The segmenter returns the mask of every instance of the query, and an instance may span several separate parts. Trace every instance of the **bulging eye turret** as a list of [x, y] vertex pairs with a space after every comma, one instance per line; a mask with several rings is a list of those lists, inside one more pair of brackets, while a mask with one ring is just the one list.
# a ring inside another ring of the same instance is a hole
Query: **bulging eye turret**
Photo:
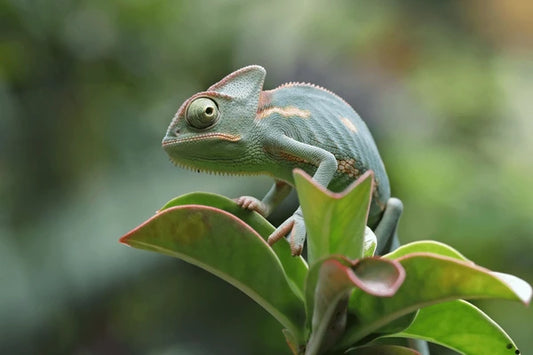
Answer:
[[193, 127], [199, 129], [203, 129], [213, 125], [217, 121], [219, 116], [219, 112], [218, 107], [214, 101], [210, 99], [205, 97], [201, 97], [196, 99], [189, 104], [185, 117], [188, 123]]

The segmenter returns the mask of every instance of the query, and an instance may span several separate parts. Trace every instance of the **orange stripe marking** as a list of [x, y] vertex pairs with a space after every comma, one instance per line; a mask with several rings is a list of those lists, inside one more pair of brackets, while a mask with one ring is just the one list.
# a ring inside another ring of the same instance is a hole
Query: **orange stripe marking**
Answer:
[[310, 111], [306, 110], [303, 110], [293, 106], [288, 106], [286, 107], [269, 107], [257, 113], [257, 119], [262, 119], [269, 116], [273, 114], [278, 114], [284, 117], [291, 117], [310, 118]]

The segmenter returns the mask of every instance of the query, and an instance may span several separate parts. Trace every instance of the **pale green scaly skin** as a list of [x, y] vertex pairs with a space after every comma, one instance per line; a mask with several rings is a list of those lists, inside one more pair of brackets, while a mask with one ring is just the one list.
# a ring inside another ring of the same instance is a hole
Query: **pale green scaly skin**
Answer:
[[[374, 229], [378, 239], [378, 251], [382, 253], [396, 247], [395, 231], [402, 208], [400, 200], [391, 198], [388, 177], [374, 141], [366, 125], [352, 108], [344, 100], [327, 90], [310, 84], [290, 83], [282, 85], [274, 90], [262, 91], [266, 71], [261, 66], [248, 66], [229, 75], [205, 91], [194, 95], [181, 106], [172, 121], [162, 142], [163, 147], [175, 164], [201, 171], [208, 171], [233, 174], [268, 174], [277, 181], [262, 201], [246, 195], [236, 200], [245, 208], [255, 210], [266, 216], [286, 197], [294, 183], [292, 172], [294, 168], [301, 168], [311, 175], [317, 182], [333, 191], [341, 191], [367, 170], [374, 170], [375, 186], [369, 216], [369, 226]], [[300, 208], [269, 237], [270, 244], [288, 234], [293, 254], [300, 254], [305, 240], [305, 226]]]

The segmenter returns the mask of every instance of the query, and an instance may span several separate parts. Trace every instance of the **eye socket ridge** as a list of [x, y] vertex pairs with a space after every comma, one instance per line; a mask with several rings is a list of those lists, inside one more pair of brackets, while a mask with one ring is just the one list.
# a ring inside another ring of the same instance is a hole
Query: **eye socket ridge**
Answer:
[[208, 128], [209, 127], [216, 123], [219, 117], [219, 112], [217, 103], [213, 100], [209, 98], [205, 97], [199, 97], [191, 102], [188, 107], [186, 112], [185, 117], [189, 125], [195, 128], [200, 129]]

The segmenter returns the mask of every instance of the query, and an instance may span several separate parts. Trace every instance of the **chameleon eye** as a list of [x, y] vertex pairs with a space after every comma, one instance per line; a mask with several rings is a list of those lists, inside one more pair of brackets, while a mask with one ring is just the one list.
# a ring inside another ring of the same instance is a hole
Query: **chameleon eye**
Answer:
[[200, 129], [206, 128], [214, 124], [217, 120], [219, 116], [219, 112], [216, 104], [213, 100], [203, 97], [205, 98], [199, 98], [191, 102], [188, 107], [186, 114], [186, 119], [189, 124], [195, 128]]

